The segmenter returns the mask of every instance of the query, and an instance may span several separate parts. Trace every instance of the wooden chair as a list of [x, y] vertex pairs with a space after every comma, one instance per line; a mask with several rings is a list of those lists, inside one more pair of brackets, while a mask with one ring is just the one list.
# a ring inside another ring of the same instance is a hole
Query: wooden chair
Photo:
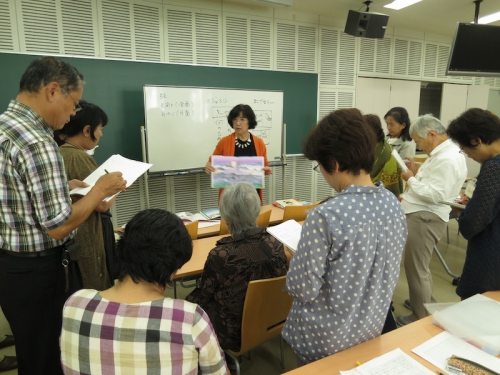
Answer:
[[[177, 298], [177, 282], [179, 282], [181, 286], [187, 288], [195, 286], [197, 286], [198, 280], [199, 282], [199, 277], [195, 277], [194, 279], [192, 278], [182, 278], [178, 280], [173, 280], [174, 296], [174, 298]], [[198, 222], [196, 219], [196, 221], [186, 224], [185, 225], [186, 228], [192, 240], [197, 240], [198, 230]], [[193, 285], [185, 284], [186, 281], [190, 281], [192, 280], [196, 281]]]
[[248, 285], [243, 311], [241, 334], [241, 347], [239, 352], [228, 350], [224, 352], [232, 357], [236, 365], [236, 374], [240, 375], [240, 368], [238, 359], [236, 357], [262, 344], [279, 335], [280, 336], [281, 366], [284, 370], [284, 362], [283, 339], [280, 335], [293, 301], [292, 297], [283, 289], [286, 281], [286, 276], [281, 276], [276, 278], [251, 281]]
[[272, 210], [266, 210], [268, 211], [261, 212], [258, 217], [256, 221], [257, 226], [262, 227], [266, 227], [266, 229], [269, 225], [270, 218]]
[[[264, 212], [261, 212], [256, 220], [256, 222], [257, 226], [262, 227], [268, 227], [272, 210], [268, 210]], [[221, 218], [219, 235], [231, 234], [230, 233], [230, 232], [226, 222], [222, 219]]]
[[196, 240], [197, 239], [198, 231], [198, 222], [196, 219], [196, 221], [186, 224], [185, 226], [192, 240]]
[[315, 203], [313, 204], [306, 205], [300, 206], [286, 206], [284, 210], [283, 221], [284, 222], [292, 219], [297, 221], [301, 221], [305, 220], [307, 215], [308, 211], [317, 206], [320, 203]]
[[220, 228], [219, 235], [223, 235], [230, 234], [230, 232], [226, 222], [222, 219], [220, 221]]

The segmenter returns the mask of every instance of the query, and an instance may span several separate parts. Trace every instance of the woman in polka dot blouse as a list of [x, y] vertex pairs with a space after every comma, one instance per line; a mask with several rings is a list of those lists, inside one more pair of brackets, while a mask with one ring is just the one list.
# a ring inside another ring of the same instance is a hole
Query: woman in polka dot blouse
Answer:
[[306, 137], [303, 148], [304, 156], [319, 163], [314, 169], [323, 175], [328, 184], [338, 192], [337, 196], [329, 199], [310, 211], [304, 223], [298, 248], [290, 263], [286, 286], [294, 301], [282, 333], [295, 352], [299, 363], [309, 363], [380, 335], [385, 321], [394, 289], [399, 276], [401, 258], [407, 235], [405, 216], [396, 197], [381, 184], [371, 182], [370, 173], [374, 162], [375, 134], [365, 121], [360, 111], [356, 109], [343, 109], [332, 112], [321, 120]]

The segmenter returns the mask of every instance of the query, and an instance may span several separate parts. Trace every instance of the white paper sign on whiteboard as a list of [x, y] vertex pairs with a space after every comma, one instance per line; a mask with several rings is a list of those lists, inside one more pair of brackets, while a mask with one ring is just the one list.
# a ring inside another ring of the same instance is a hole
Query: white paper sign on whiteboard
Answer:
[[219, 140], [233, 132], [227, 121], [227, 116], [230, 110], [237, 104], [247, 104], [251, 106], [257, 117], [257, 127], [250, 132], [263, 139], [266, 145], [269, 162], [281, 160], [283, 137], [283, 92], [277, 91], [268, 91], [187, 87], [162, 86], [144, 85], [146, 137], [146, 149], [148, 162], [153, 164], [150, 172], [174, 171], [203, 168]]

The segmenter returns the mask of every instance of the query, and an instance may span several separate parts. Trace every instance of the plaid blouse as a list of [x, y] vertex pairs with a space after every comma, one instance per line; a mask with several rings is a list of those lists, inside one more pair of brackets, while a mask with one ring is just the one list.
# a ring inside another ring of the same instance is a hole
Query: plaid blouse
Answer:
[[153, 301], [133, 304], [118, 303], [103, 299], [97, 290], [84, 289], [73, 294], [66, 303], [63, 312], [63, 323], [60, 341], [62, 365], [65, 374], [146, 374], [150, 375], [159, 374], [197, 375], [200, 368], [200, 374], [226, 374], [227, 369], [223, 353], [219, 345], [208, 316], [199, 306], [183, 300], [167, 298]]
[[[71, 217], [71, 200], [63, 160], [56, 143], [53, 139], [53, 131], [43, 119], [32, 109], [17, 101], [11, 101], [6, 111], [0, 117], [0, 248], [8, 250], [21, 252], [30, 251], [39, 251], [55, 247], [64, 243], [66, 239], [59, 241], [47, 235], [46, 231], [57, 228]], [[73, 233], [67, 238], [72, 237]]]

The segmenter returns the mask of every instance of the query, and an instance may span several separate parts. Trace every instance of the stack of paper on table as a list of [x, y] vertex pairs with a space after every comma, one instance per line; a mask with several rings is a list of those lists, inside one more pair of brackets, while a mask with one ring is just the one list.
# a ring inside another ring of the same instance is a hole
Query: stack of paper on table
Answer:
[[300, 238], [302, 227], [297, 221], [293, 220], [289, 220], [278, 225], [266, 228], [268, 232], [294, 252], [296, 251]]
[[494, 300], [485, 296], [480, 295], [476, 295], [433, 314], [433, 324], [441, 327], [455, 336], [471, 343], [483, 350], [495, 356], [500, 355], [500, 325], [499, 321], [500, 315], [500, 302]]
[[[117, 154], [113, 155], [100, 166], [83, 181], [90, 186], [85, 188], [76, 188], [70, 191], [70, 194], [85, 195], [90, 191], [100, 177], [108, 173], [120, 171], [124, 180], [126, 180], [126, 187], [128, 187], [150, 168], [152, 164], [137, 161], [125, 158]], [[111, 200], [116, 194], [106, 198], [105, 201]]]
[[498, 373], [500, 373], [500, 359], [481, 350], [467, 342], [455, 336], [448, 332], [443, 332], [438, 335], [430, 339], [412, 350], [413, 352], [442, 370], [448, 374], [453, 374], [447, 368], [448, 359], [453, 355], [467, 359]]
[[201, 213], [205, 218], [206, 220], [210, 220], [219, 219], [221, 218], [219, 210], [216, 206], [215, 208], [211, 208], [202, 210]]

